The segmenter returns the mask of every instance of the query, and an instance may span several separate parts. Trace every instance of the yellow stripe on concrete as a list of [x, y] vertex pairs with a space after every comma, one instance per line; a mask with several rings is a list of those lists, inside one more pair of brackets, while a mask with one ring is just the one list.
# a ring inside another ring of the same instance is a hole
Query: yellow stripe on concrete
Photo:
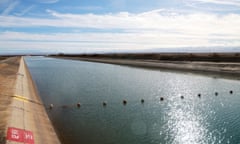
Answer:
[[31, 100], [23, 96], [17, 95], [12, 96], [14, 97], [14, 99], [26, 102], [32, 101]]
[[13, 95], [12, 97], [17, 100], [25, 102], [29, 102], [34, 103], [40, 105], [44, 105], [42, 103], [38, 102], [35, 101], [27, 98], [23, 96], [17, 95]]

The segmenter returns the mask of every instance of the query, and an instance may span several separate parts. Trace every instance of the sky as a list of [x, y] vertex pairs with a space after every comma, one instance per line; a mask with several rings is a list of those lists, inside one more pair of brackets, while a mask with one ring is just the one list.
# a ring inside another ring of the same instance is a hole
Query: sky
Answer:
[[188, 48], [195, 50], [202, 48], [223, 48], [227, 49], [232, 47], [240, 49], [240, 0], [0, 0], [0, 53], [15, 53], [24, 52], [37, 53], [41, 52], [56, 53], [86, 53], [109, 52], [123, 52], [128, 51], [132, 52], [143, 51], [151, 51], [155, 49], [179, 49]]

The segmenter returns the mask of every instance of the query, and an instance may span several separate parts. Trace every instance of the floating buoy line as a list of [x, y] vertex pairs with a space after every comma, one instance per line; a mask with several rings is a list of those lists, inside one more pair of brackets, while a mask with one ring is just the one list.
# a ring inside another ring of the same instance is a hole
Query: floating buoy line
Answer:
[[201, 94], [199, 92], [198, 97], [201, 98]]
[[127, 100], [123, 100], [123, 105], [126, 105], [127, 104]]
[[105, 107], [107, 106], [107, 102], [105, 100], [103, 103], [104, 108]]
[[[73, 105], [64, 105], [60, 107], [62, 108], [72, 108], [76, 107], [79, 108], [81, 107], [81, 103], [79, 102]], [[52, 103], [47, 106], [49, 110], [50, 109], [51, 110], [55, 108], [56, 106]], [[122, 101], [122, 105], [126, 106], [128, 102], [126, 99], [123, 99]], [[103, 107], [106, 107], [108, 105], [107, 101], [103, 101], [102, 104]], [[165, 100], [165, 99], [162, 95], [160, 98], [159, 96], [159, 101], [161, 102]], [[145, 103], [145, 100], [144, 99], [140, 99], [140, 103], [143, 104]], [[198, 92], [197, 97], [200, 98], [202, 97], [201, 93], [199, 93]], [[230, 94], [232, 95], [233, 94], [233, 90], [230, 90], [229, 93]], [[215, 92], [214, 95], [217, 96], [220, 94], [217, 92]], [[184, 96], [182, 95], [180, 95], [180, 99], [184, 99]]]

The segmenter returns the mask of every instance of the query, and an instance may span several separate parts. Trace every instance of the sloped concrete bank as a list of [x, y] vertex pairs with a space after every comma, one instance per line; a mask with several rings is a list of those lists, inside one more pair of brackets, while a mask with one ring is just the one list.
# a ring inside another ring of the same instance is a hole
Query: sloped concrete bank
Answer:
[[70, 57], [62, 56], [60, 57], [53, 57], [56, 58], [68, 59], [77, 60], [102, 63], [115, 64], [128, 66], [155, 69], [170, 70], [182, 72], [192, 72], [202, 74], [204, 74], [221, 75], [225, 77], [231, 78], [231, 77], [235, 79], [235, 78], [240, 76], [240, 63], [226, 62], [212, 62], [204, 61], [206, 62], [186, 61], [166, 61], [146, 60], [132, 60], [124, 59], [96, 58], [90, 58], [74, 57]]
[[23, 57], [21, 57], [18, 70], [15, 74], [15, 82], [13, 90], [12, 88], [12, 93], [6, 94], [6, 96], [10, 100], [10, 104], [8, 106], [8, 111], [7, 109], [8, 115], [6, 121], [5, 131], [2, 142], [3, 143], [11, 144], [16, 143], [41, 144], [45, 143], [50, 144], [59, 144], [60, 141], [49, 119], [43, 104], [40, 98], [36, 89], [33, 81], [26, 65]]
[[5, 144], [6, 142], [6, 134], [7, 122], [9, 118], [10, 113], [9, 111], [9, 107], [11, 104], [12, 97], [11, 99], [11, 97], [14, 93], [15, 84], [16, 80], [16, 74], [18, 70], [20, 61], [20, 57], [13, 57], [9, 58], [3, 57], [5, 58], [0, 58], [1, 59], [0, 64], [0, 144]]

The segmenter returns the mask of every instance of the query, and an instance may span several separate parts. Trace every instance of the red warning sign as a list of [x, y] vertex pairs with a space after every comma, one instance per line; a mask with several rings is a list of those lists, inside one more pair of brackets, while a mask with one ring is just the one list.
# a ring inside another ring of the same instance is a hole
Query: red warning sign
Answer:
[[34, 144], [34, 142], [33, 133], [30, 131], [24, 131], [24, 143], [27, 144]]
[[23, 137], [24, 139], [24, 135], [23, 132], [25, 131], [20, 129], [14, 128], [9, 127], [8, 129], [7, 136], [7, 140], [9, 140], [18, 142], [22, 142], [24, 141]]
[[30, 131], [28, 131], [21, 129], [10, 127], [9, 126], [7, 133], [7, 140], [13, 141], [20, 142], [27, 144], [34, 144], [34, 140], [33, 133]]

